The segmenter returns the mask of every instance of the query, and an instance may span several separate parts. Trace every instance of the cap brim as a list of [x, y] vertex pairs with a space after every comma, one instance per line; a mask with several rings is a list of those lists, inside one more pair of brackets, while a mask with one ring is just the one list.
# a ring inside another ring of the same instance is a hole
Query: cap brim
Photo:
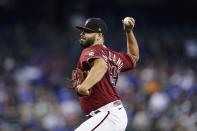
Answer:
[[82, 30], [86, 32], [96, 32], [96, 31], [86, 27], [76, 26], [77, 29]]

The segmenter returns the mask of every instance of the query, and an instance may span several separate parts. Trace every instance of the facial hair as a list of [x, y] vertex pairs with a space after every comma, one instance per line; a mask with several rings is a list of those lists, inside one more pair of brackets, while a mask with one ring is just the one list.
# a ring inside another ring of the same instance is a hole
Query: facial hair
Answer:
[[83, 40], [80, 40], [80, 45], [84, 48], [86, 48], [90, 46], [94, 43], [95, 39], [95, 37], [90, 37], [92, 38], [83, 38]]

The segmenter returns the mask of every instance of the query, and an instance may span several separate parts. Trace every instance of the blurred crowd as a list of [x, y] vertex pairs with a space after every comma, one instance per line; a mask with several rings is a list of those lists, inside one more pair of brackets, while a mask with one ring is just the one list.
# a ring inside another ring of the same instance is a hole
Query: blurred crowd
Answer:
[[[24, 24], [19, 22], [11, 26], [2, 26], [0, 29], [0, 131], [72, 131], [82, 122], [87, 119], [80, 108], [77, 96], [70, 86], [71, 71], [74, 69], [81, 51], [78, 41], [79, 33], [72, 28], [65, 30], [43, 23], [32, 25]], [[127, 131], [197, 131], [197, 125], [197, 91], [197, 41], [196, 37], [197, 33], [197, 27], [191, 27], [167, 27], [147, 27], [135, 28], [135, 32], [139, 43], [140, 51], [140, 61], [135, 69], [126, 73], [122, 73], [118, 82], [117, 89], [126, 108], [129, 120]], [[107, 46], [118, 51], [126, 51], [126, 39], [123, 32], [117, 28], [109, 32], [105, 42]], [[73, 16], [70, 23], [80, 24], [84, 17], [80, 16]]]

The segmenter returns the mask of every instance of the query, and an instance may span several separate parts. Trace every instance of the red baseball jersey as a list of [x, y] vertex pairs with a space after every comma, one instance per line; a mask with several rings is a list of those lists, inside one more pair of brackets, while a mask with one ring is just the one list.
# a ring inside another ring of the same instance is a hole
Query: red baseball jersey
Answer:
[[107, 104], [111, 102], [119, 99], [119, 97], [116, 90], [116, 85], [120, 72], [126, 71], [132, 69], [135, 65], [134, 58], [133, 60], [132, 56], [125, 53], [116, 52], [108, 48], [107, 48], [103, 45], [94, 45], [84, 49], [81, 54], [77, 67], [78, 68], [84, 71], [88, 71], [91, 69], [93, 61], [98, 58], [104, 59], [107, 65], [108, 69], [107, 71], [101, 80], [91, 88], [91, 94], [88, 96], [83, 97], [79, 97], [82, 110], [87, 114], [94, 110], [98, 109], [98, 108]]

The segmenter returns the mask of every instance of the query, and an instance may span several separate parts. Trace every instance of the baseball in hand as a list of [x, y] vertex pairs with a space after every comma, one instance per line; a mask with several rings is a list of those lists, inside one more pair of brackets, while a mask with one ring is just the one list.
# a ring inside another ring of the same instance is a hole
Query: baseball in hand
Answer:
[[131, 17], [125, 17], [123, 21], [123, 26], [126, 31], [128, 31], [132, 29], [133, 29], [133, 28], [135, 24], [135, 20]]
[[125, 17], [123, 21], [125, 23], [123, 24], [129, 25], [129, 21], [131, 21], [129, 17]]

